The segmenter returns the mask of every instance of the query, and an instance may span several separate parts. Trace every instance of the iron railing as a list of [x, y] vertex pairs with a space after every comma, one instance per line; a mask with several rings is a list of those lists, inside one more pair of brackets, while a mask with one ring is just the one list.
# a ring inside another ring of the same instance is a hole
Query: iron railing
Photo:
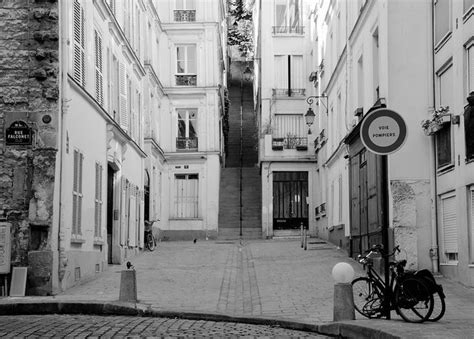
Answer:
[[288, 89], [274, 88], [273, 90], [272, 88], [273, 96], [286, 96], [290, 97], [295, 96], [305, 96], [305, 89], [303, 88], [296, 88]]
[[306, 137], [302, 137], [291, 136], [287, 137], [274, 137], [272, 140], [272, 149], [275, 150], [291, 149], [302, 150], [307, 150], [308, 146], [308, 138]]
[[303, 35], [304, 33], [304, 26], [273, 26], [273, 33], [274, 35], [285, 34], [292, 34]]
[[197, 75], [175, 75], [176, 83], [177, 86], [196, 86], [197, 84]]
[[198, 149], [198, 138], [196, 138], [177, 137], [176, 140], [176, 147], [178, 151], [194, 151]]
[[174, 21], [179, 22], [192, 22], [196, 21], [196, 10], [174, 10]]

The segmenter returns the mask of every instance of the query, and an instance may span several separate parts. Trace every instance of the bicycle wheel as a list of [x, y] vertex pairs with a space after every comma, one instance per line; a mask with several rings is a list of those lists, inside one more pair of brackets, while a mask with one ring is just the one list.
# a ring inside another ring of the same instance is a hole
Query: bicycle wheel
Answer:
[[155, 240], [152, 233], [151, 232], [147, 234], [145, 244], [148, 250], [153, 251], [155, 250], [156, 245]]
[[382, 315], [382, 310], [383, 300], [382, 295], [377, 288], [373, 282], [373, 281], [366, 277], [359, 277], [352, 281], [352, 285], [354, 301], [354, 306], [358, 313], [368, 318], [380, 318]]
[[441, 285], [437, 287], [442, 290], [439, 290], [433, 294], [433, 302], [434, 300], [433, 310], [431, 315], [428, 320], [434, 322], [440, 320], [444, 315], [446, 309], [445, 298]]
[[396, 285], [394, 298], [395, 306], [398, 313], [405, 321], [419, 323], [429, 319], [433, 310], [433, 297], [425, 283], [418, 279], [413, 278], [409, 278], [403, 280]]

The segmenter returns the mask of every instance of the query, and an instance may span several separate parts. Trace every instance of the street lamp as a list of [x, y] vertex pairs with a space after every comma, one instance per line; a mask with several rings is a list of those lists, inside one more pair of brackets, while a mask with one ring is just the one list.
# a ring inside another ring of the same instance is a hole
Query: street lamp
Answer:
[[310, 128], [313, 123], [315, 118], [315, 114], [311, 107], [312, 103], [313, 105], [314, 99], [317, 99], [316, 105], [319, 105], [319, 103], [322, 99], [326, 99], [326, 103], [322, 102], [322, 104], [326, 109], [326, 115], [328, 115], [328, 97], [324, 94], [320, 96], [309, 96], [306, 100], [309, 105], [310, 105], [308, 109], [306, 114], [304, 115], [306, 124], [308, 125], [308, 134], [311, 134], [311, 130]]
[[244, 80], [248, 82], [249, 81], [251, 81], [252, 77], [252, 72], [249, 66], [247, 65], [243, 73]]

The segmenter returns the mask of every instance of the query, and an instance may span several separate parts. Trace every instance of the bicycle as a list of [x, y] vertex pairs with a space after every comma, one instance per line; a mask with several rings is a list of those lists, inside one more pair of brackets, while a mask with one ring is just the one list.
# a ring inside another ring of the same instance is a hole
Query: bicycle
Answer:
[[[391, 273], [391, 277], [389, 283], [389, 296], [385, 296], [385, 281], [373, 268], [373, 260], [374, 255], [381, 256], [382, 246], [374, 246], [366, 256], [359, 255], [359, 262], [363, 264], [364, 268], [367, 267], [367, 276], [357, 278], [352, 281], [355, 308], [359, 313], [368, 318], [379, 318], [384, 315], [385, 297], [389, 297], [388, 306], [390, 311], [395, 310], [405, 321], [418, 323], [423, 322], [429, 319], [432, 313], [434, 303], [432, 294], [424, 281], [415, 275], [404, 275], [404, 268], [406, 264], [406, 260], [390, 262], [389, 267]], [[392, 253], [385, 256], [392, 256], [399, 250], [399, 246], [396, 246]]]
[[145, 247], [150, 251], [154, 251], [156, 247], [156, 240], [153, 234], [152, 227], [153, 223], [160, 220], [158, 219], [155, 220], [148, 221], [146, 220], [144, 221], [145, 225], [145, 237], [144, 241], [145, 243]]

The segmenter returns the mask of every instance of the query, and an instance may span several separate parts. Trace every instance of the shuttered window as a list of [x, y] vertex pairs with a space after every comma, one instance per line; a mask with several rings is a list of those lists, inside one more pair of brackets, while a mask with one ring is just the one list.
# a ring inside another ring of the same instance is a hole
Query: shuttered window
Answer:
[[449, 195], [447, 196], [441, 197], [442, 226], [443, 242], [443, 249], [445, 256], [445, 262], [457, 261], [458, 257], [458, 232], [457, 228], [456, 207], [456, 195]]
[[84, 10], [81, 4], [78, 0], [75, 0], [73, 7], [73, 69], [73, 77], [81, 86], [85, 87], [85, 42], [84, 21], [85, 23], [84, 14]]
[[119, 68], [119, 98], [120, 120], [120, 125], [124, 130], [128, 130], [129, 125], [128, 120], [129, 120], [128, 107], [127, 84], [127, 77], [125, 69], [125, 65], [120, 61]]
[[96, 182], [95, 189], [95, 219], [94, 236], [100, 238], [102, 235], [101, 229], [102, 227], [102, 207], [103, 203], [102, 196], [102, 186], [103, 168], [101, 164], [97, 163], [95, 165], [95, 184]]
[[470, 262], [474, 264], [474, 185], [472, 185], [471, 187], [470, 185], [469, 196], [469, 206], [470, 216], [469, 220], [470, 226]]
[[199, 179], [198, 174], [175, 174], [175, 218], [198, 218], [199, 214], [198, 212], [199, 188]]
[[304, 120], [302, 114], [276, 114], [275, 117], [274, 129], [275, 127], [274, 137], [280, 138], [295, 137], [301, 137], [306, 135], [306, 131], [304, 127]]
[[275, 68], [274, 77], [275, 87], [274, 94], [279, 95], [293, 96], [296, 95], [304, 95], [305, 93], [303, 58], [301, 55], [274, 55], [274, 64]]
[[73, 200], [72, 233], [74, 235], [81, 235], [82, 233], [81, 227], [82, 217], [82, 201], [83, 197], [82, 190], [83, 161], [83, 154], [77, 150], [74, 150], [73, 177]]
[[102, 107], [104, 103], [104, 91], [103, 86], [104, 88], [103, 79], [103, 53], [102, 38], [96, 29], [94, 32], [95, 52], [95, 73], [96, 95], [96, 100]]

